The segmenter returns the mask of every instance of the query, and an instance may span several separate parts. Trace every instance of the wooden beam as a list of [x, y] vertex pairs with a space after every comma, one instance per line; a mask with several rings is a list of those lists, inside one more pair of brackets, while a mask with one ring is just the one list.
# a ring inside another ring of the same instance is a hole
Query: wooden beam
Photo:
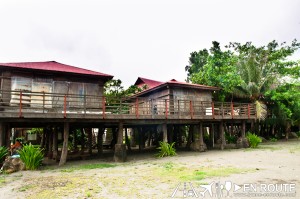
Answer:
[[64, 135], [63, 146], [60, 160], [59, 165], [60, 166], [64, 165], [66, 163], [68, 151], [68, 146], [69, 130], [69, 124], [70, 123], [66, 122], [64, 124]]

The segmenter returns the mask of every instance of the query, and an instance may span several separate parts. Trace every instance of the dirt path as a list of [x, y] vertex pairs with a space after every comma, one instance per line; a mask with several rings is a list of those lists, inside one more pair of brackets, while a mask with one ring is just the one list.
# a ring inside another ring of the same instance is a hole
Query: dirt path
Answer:
[[[228, 150], [222, 151], [216, 150], [203, 153], [189, 152], [179, 152], [178, 156], [159, 159], [153, 157], [153, 154], [135, 155], [129, 157], [129, 162], [116, 164], [112, 162], [105, 162], [97, 160], [69, 162], [64, 168], [52, 167], [43, 168], [41, 171], [24, 171], [0, 176], [0, 198], [104, 198], [171, 198], [172, 194], [176, 198], [183, 198], [185, 194], [191, 198], [198, 196], [202, 198], [201, 192], [205, 191], [204, 185], [208, 186], [212, 183], [212, 194], [213, 198], [225, 198], [229, 192], [230, 198], [275, 198], [274, 194], [273, 196], [266, 197], [267, 194], [273, 194], [273, 188], [280, 185], [285, 186], [283, 190], [279, 190], [277, 194], [281, 194], [281, 198], [300, 198], [300, 141], [289, 141], [263, 144], [259, 149], [248, 149]], [[231, 182], [231, 188], [228, 193], [225, 188], [225, 181]], [[205, 198], [212, 198], [208, 192], [204, 192]], [[239, 189], [237, 188], [242, 187], [234, 193], [234, 188]], [[296, 195], [293, 193], [296, 189]], [[258, 194], [264, 194], [259, 197]]]

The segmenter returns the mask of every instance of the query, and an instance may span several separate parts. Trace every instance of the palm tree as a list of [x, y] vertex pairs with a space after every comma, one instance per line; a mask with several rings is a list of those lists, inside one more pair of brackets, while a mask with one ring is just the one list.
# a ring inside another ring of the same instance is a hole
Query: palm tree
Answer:
[[268, 62], [268, 53], [265, 51], [257, 51], [253, 50], [249, 52], [249, 54], [240, 56], [237, 65], [238, 72], [242, 79], [242, 83], [235, 88], [234, 95], [237, 97], [244, 98], [248, 99], [256, 104], [257, 118], [261, 120], [265, 119], [267, 115], [267, 106], [264, 104], [263, 99], [264, 98], [263, 94], [270, 89], [276, 85], [277, 78], [277, 74], [275, 71], [275, 66], [269, 63]]

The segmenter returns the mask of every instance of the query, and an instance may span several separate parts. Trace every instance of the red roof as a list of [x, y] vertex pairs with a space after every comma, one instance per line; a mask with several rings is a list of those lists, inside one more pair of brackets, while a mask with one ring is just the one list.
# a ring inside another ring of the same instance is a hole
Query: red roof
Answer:
[[184, 86], [193, 87], [201, 89], [212, 90], [220, 90], [220, 88], [211, 86], [203, 85], [199, 84], [195, 84], [184, 82], [180, 82], [174, 79], [171, 80], [165, 83], [169, 84], [176, 85]]
[[132, 96], [132, 97], [136, 97], [158, 89], [162, 88], [166, 86], [171, 86], [169, 85], [176, 86], [185, 87], [198, 89], [205, 90], [209, 90], [213, 91], [220, 90], [220, 88], [211, 86], [196, 84], [188, 83], [184, 82], [180, 82], [174, 79], [171, 80], [166, 82], [161, 82], [144, 78], [141, 78], [139, 77], [136, 82], [135, 85], [140, 85], [140, 83], [138, 83], [146, 79], [145, 83], [147, 82], [151, 84], [152, 86], [151, 88], [149, 85], [149, 88], [143, 91]]
[[57, 72], [70, 73], [86, 75], [87, 75], [106, 77], [112, 80], [113, 76], [106, 74], [77, 67], [64, 64], [54, 61], [47, 61], [45, 62], [29, 62], [9, 63], [0, 63], [0, 66], [11, 67], [15, 68], [30, 69], [36, 70], [51, 71]]
[[138, 78], [135, 83], [134, 85], [138, 86], [142, 85], [141, 86], [145, 84], [148, 86], [148, 89], [155, 87], [161, 84], [163, 84], [163, 82], [158, 81], [145, 78], [139, 77]]

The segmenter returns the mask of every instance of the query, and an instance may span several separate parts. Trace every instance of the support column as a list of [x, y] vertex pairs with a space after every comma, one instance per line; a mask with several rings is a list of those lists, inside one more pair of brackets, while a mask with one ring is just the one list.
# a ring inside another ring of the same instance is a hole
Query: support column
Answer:
[[105, 129], [103, 126], [100, 126], [98, 129], [97, 141], [97, 145], [98, 155], [101, 156], [103, 155], [103, 136]]
[[9, 148], [10, 148], [11, 144], [11, 139], [10, 141], [11, 133], [12, 130], [10, 124], [7, 124], [6, 127], [6, 147]]
[[199, 148], [200, 152], [204, 152], [206, 149], [205, 144], [203, 138], [203, 124], [201, 121], [199, 127], [200, 127], [199, 131], [199, 135], [200, 149]]
[[0, 122], [0, 146], [4, 146], [4, 138], [5, 140], [4, 132], [5, 128], [4, 127], [4, 123], [2, 122]]
[[195, 126], [191, 125], [190, 124], [189, 129], [187, 141], [186, 148], [188, 150], [190, 150], [190, 148], [192, 141], [193, 137], [193, 134], [194, 130], [193, 132], [194, 127]]
[[246, 136], [245, 134], [246, 130], [246, 122], [244, 119], [242, 122], [242, 127], [241, 136], [243, 140]]
[[162, 128], [163, 132], [163, 142], [168, 142], [168, 138], [167, 134], [168, 136], [167, 124], [163, 124]]
[[66, 122], [64, 124], [64, 135], [63, 146], [60, 160], [59, 165], [60, 166], [64, 165], [66, 163], [68, 150], [68, 146], [69, 130], [69, 124], [70, 123]]
[[81, 133], [81, 154], [84, 154], [85, 148], [85, 136], [84, 129], [82, 128], [80, 129]]
[[48, 158], [52, 158], [53, 156], [53, 130], [54, 129], [50, 128], [48, 134], [49, 138], [49, 142], [48, 140], [49, 147], [47, 148], [49, 148], [48, 153]]
[[53, 134], [53, 159], [57, 160], [55, 159], [57, 159], [58, 151], [58, 136], [57, 127], [54, 127]]
[[125, 162], [127, 157], [126, 150], [126, 145], [123, 144], [123, 122], [120, 121], [118, 127], [118, 133], [117, 140], [117, 144], [115, 144], [115, 149], [114, 158], [115, 162]]
[[213, 149], [214, 147], [214, 134], [215, 130], [214, 125], [213, 123], [211, 126], [210, 136], [212, 147]]
[[91, 156], [92, 154], [92, 128], [86, 128], [85, 131], [87, 132], [88, 136], [88, 151]]
[[220, 131], [221, 144], [221, 148], [220, 146], [221, 150], [224, 150], [226, 143], [225, 139], [224, 124], [222, 120], [220, 123], [219, 129]]
[[129, 152], [130, 150], [131, 152], [131, 147], [130, 142], [128, 136], [128, 130], [129, 129], [125, 128], [125, 142], [127, 146]]

